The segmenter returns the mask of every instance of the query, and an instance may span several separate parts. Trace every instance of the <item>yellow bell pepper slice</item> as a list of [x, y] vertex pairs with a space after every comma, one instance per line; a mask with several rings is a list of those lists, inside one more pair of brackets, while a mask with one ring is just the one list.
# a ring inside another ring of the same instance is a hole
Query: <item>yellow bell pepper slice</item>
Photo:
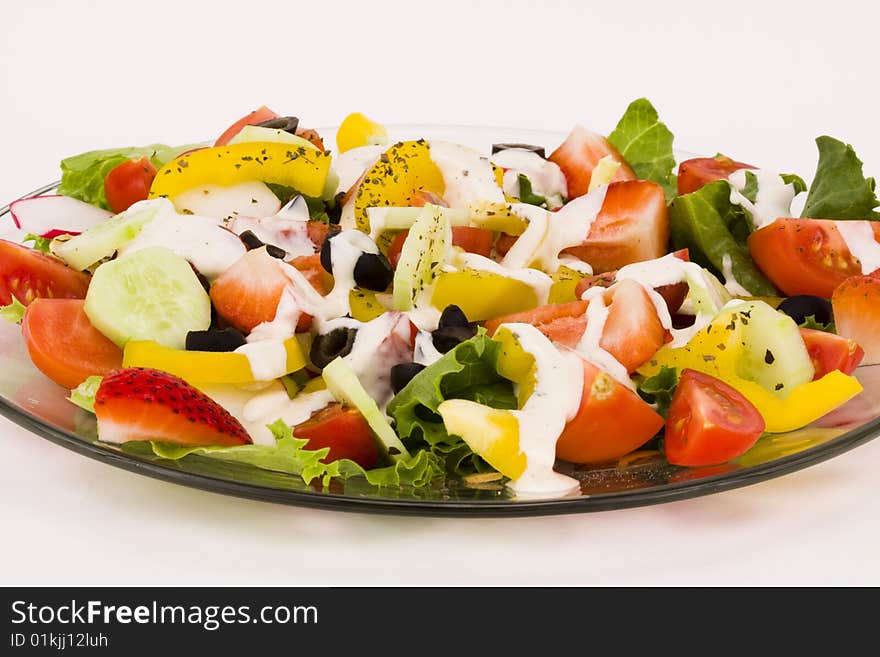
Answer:
[[441, 171], [431, 158], [428, 142], [424, 140], [413, 141], [399, 142], [391, 146], [365, 174], [355, 194], [354, 205], [354, 215], [357, 228], [365, 232], [369, 232], [370, 226], [366, 211], [368, 207], [381, 206], [409, 206], [412, 197], [419, 189], [442, 195], [445, 190], [445, 184]]
[[761, 414], [765, 422], [765, 431], [772, 433], [781, 433], [799, 429], [820, 418], [855, 396], [864, 389], [855, 377], [847, 375], [836, 369], [817, 380], [794, 387], [786, 399], [781, 399], [758, 384], [738, 377], [727, 382], [749, 400]]
[[331, 159], [329, 154], [285, 143], [260, 142], [246, 142], [196, 150], [172, 160], [158, 171], [149, 193], [149, 198], [164, 197], [173, 198], [184, 191], [201, 185], [212, 184], [227, 186], [250, 181], [259, 181], [292, 187], [304, 195], [316, 197], [321, 195], [329, 172]]
[[374, 292], [367, 290], [356, 288], [349, 293], [349, 304], [351, 317], [356, 320], [363, 322], [367, 322], [378, 317], [387, 311], [379, 302]]
[[347, 116], [340, 125], [336, 135], [337, 146], [340, 153], [356, 148], [372, 144], [381, 144], [387, 142], [387, 131], [383, 126], [369, 119], [361, 113], [355, 112]]
[[458, 305], [470, 321], [475, 322], [531, 309], [538, 305], [538, 299], [533, 288], [524, 282], [489, 272], [468, 269], [460, 271], [439, 273], [431, 299], [431, 304], [436, 308], [445, 308], [449, 305]]
[[493, 340], [501, 344], [501, 348], [496, 365], [499, 374], [517, 384], [518, 407], [522, 408], [533, 392], [536, 384], [537, 368], [534, 356], [523, 349], [514, 334], [502, 326], [493, 336]]
[[552, 304], [576, 301], [577, 297], [575, 291], [578, 284], [586, 275], [563, 265], [555, 272], [552, 276], [554, 282], [549, 292], [548, 303]]
[[[249, 383], [255, 381], [248, 357], [242, 353], [226, 352], [187, 351], [165, 347], [153, 341], [130, 340], [125, 346], [123, 356], [123, 367], [147, 367], [157, 369], [177, 376], [192, 384], [211, 383]], [[294, 338], [290, 338], [284, 342], [287, 359], [285, 368], [287, 373], [295, 372], [304, 367], [306, 362], [298, 341]]]

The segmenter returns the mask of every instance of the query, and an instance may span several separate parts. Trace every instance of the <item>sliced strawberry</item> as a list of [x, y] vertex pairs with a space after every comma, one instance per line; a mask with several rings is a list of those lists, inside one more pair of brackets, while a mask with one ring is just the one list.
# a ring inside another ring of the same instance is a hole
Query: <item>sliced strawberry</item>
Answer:
[[705, 185], [716, 180], [728, 178], [734, 172], [741, 169], [755, 169], [755, 166], [735, 161], [728, 157], [719, 154], [712, 158], [694, 158], [683, 161], [679, 164], [679, 169], [677, 181], [678, 195], [684, 195], [699, 190]]
[[854, 341], [865, 351], [864, 365], [880, 364], [880, 278], [872, 276], [854, 276], [841, 283], [835, 290], [831, 299], [835, 323], [838, 334]]
[[[686, 298], [688, 291], [688, 286], [686, 282], [678, 283], [660, 286], [654, 289], [664, 298], [671, 315], [676, 313]], [[575, 289], [575, 295], [579, 298], [586, 289], [599, 285], [603, 287], [610, 287], [615, 283], [616, 270], [586, 277], [579, 282]], [[687, 248], [673, 252], [673, 256], [688, 263], [689, 259], [689, 253]]]
[[128, 368], [115, 371], [104, 377], [94, 398], [99, 438], [104, 442], [115, 443], [143, 440], [155, 440], [193, 446], [211, 445], [228, 446], [251, 444], [252, 440], [239, 421], [213, 400], [181, 379], [170, 374], [149, 368]]
[[[665, 343], [666, 333], [648, 294], [640, 284], [630, 280], [624, 280], [615, 284], [603, 297], [608, 305], [608, 316], [605, 323], [599, 345], [632, 372], [649, 359]], [[575, 301], [561, 304], [552, 304], [490, 320], [483, 324], [491, 336], [502, 323], [522, 322], [531, 324], [553, 341], [569, 347], [576, 347], [587, 328], [587, 301]]]
[[599, 344], [625, 366], [628, 372], [632, 372], [651, 358], [666, 341], [666, 332], [660, 321], [655, 308], [648, 294], [642, 285], [632, 280], [625, 279], [617, 283], [605, 296], [607, 304], [610, 294], [609, 312]]
[[588, 191], [593, 169], [602, 158], [610, 155], [621, 164], [611, 181], [620, 181], [635, 180], [635, 175], [618, 151], [603, 136], [592, 132], [577, 124], [566, 139], [548, 158], [562, 169], [567, 181], [568, 195], [569, 200], [584, 195]]
[[232, 326], [243, 332], [249, 332], [260, 323], [270, 321], [274, 318], [283, 290], [287, 283], [287, 279], [279, 268], [277, 260], [269, 255], [264, 248], [250, 250], [215, 280], [210, 289], [210, 296], [217, 313]]
[[669, 224], [667, 208], [663, 189], [655, 182], [639, 180], [613, 183], [609, 185], [602, 208], [592, 225], [586, 240], [580, 245], [565, 250], [569, 253], [590, 264], [597, 273], [617, 269], [627, 264], [659, 258], [665, 254], [669, 237]]

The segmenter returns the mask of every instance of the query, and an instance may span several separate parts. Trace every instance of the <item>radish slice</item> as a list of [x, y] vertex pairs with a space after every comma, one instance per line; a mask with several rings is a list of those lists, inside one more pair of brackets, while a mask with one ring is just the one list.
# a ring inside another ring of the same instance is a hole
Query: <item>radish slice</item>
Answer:
[[110, 212], [73, 198], [61, 195], [48, 195], [18, 200], [11, 204], [10, 213], [17, 228], [24, 232], [46, 237], [66, 233], [77, 234], [105, 221], [112, 216]]

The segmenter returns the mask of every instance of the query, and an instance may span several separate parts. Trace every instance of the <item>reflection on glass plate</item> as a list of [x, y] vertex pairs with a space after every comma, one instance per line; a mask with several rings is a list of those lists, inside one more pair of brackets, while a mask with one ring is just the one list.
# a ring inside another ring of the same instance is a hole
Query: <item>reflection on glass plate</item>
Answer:
[[[201, 489], [279, 503], [335, 509], [407, 514], [509, 516], [598, 511], [659, 503], [732, 489], [789, 473], [843, 453], [874, 438], [880, 431], [880, 366], [860, 368], [856, 374], [866, 390], [860, 395], [807, 428], [785, 434], [767, 435], [738, 460], [719, 466], [696, 468], [669, 466], [658, 451], [643, 450], [603, 466], [562, 466], [562, 471], [580, 480], [580, 491], [566, 497], [536, 500], [518, 499], [496, 481], [452, 481], [427, 489], [378, 489], [359, 479], [336, 483], [324, 490], [306, 485], [299, 477], [193, 455], [177, 461], [164, 460], [150, 453], [97, 442], [94, 418], [66, 400], [67, 391], [44, 377], [32, 366], [17, 326], [0, 322], [0, 413], [40, 436], [76, 452], [134, 472]], [[452, 140], [486, 151], [495, 142], [524, 142], [554, 146], [562, 140], [563, 134], [533, 130], [447, 126], [402, 126], [389, 128], [394, 139], [427, 137]], [[0, 209], [0, 237], [11, 235], [8, 208]], [[328, 143], [333, 143], [334, 130], [321, 131]], [[55, 186], [50, 184], [28, 196], [47, 192]]]

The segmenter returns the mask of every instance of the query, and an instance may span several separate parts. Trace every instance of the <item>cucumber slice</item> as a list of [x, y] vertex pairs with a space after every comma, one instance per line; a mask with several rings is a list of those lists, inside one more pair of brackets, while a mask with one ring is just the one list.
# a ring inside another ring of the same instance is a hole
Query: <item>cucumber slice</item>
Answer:
[[285, 143], [303, 147], [312, 150], [318, 150], [317, 147], [306, 139], [290, 133], [284, 130], [264, 127], [262, 126], [245, 126], [228, 143], [233, 144], [251, 142]]
[[386, 454], [394, 461], [410, 458], [409, 453], [373, 399], [364, 388], [353, 369], [341, 357], [337, 357], [322, 370], [322, 377], [334, 398], [346, 404], [353, 406], [363, 415], [377, 439], [377, 444], [382, 452]]
[[138, 202], [125, 211], [53, 248], [53, 253], [63, 260], [74, 269], [85, 270], [106, 257], [110, 256], [121, 246], [136, 237], [147, 223], [151, 221], [160, 211], [169, 209], [175, 212], [167, 198]]
[[452, 241], [449, 215], [440, 207], [429, 204], [424, 206], [409, 232], [403, 245], [393, 280], [393, 306], [395, 310], [407, 311], [413, 309], [418, 298], [423, 290], [431, 285], [441, 270]]
[[739, 314], [743, 327], [743, 338], [746, 348], [737, 366], [737, 373], [744, 378], [752, 380], [783, 399], [798, 385], [812, 381], [815, 372], [811, 360], [797, 326], [791, 317], [777, 311], [763, 301], [749, 301], [729, 307], [730, 311]]
[[98, 268], [92, 278], [85, 300], [84, 310], [94, 327], [123, 349], [129, 339], [152, 340], [164, 346], [184, 350], [187, 332], [208, 329], [211, 321], [210, 299], [187, 261], [165, 247], [148, 247], [104, 264]]

